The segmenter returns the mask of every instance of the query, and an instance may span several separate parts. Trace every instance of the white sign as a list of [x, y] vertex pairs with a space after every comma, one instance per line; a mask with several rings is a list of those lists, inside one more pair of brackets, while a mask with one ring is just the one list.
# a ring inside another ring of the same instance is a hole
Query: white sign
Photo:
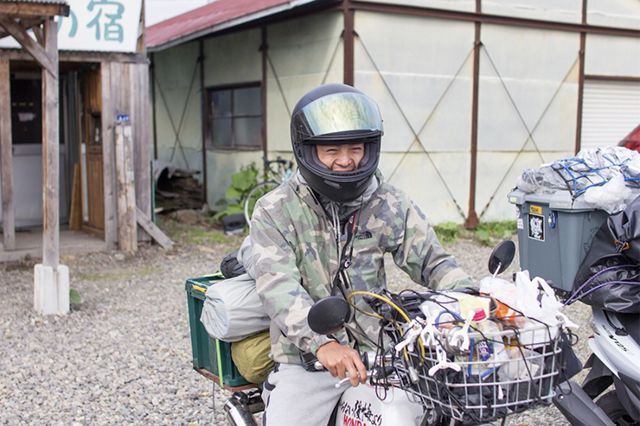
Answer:
[[[58, 17], [58, 50], [117, 52], [135, 52], [138, 35], [142, 0], [66, 0], [70, 7], [70, 13], [68, 17]], [[13, 38], [7, 37], [0, 40], [0, 47], [15, 48], [21, 47]]]

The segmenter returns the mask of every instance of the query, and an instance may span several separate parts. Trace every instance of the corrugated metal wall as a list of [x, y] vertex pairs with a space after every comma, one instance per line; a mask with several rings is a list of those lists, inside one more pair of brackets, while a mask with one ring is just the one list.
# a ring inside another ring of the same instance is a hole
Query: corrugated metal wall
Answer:
[[[474, 21], [355, 10], [355, 85], [379, 101], [385, 123], [381, 169], [391, 183], [407, 191], [435, 222], [450, 221], [462, 222], [469, 214], [472, 114]], [[480, 31], [476, 209], [481, 221], [513, 219], [513, 208], [505, 199], [521, 170], [573, 154], [577, 139], [580, 71], [580, 33], [576, 31], [483, 23]], [[301, 95], [321, 83], [343, 81], [343, 14], [336, 10], [267, 26], [266, 82], [267, 144], [269, 158], [281, 155], [291, 158], [289, 135], [289, 113]], [[250, 30], [206, 40], [206, 84], [257, 81], [262, 77], [259, 30]], [[588, 76], [639, 79], [632, 86], [640, 85], [640, 39], [633, 37], [587, 34], [584, 73]], [[500, 17], [535, 19], [556, 23], [579, 24], [582, 20], [582, 2], [577, 0], [482, 0], [482, 12]], [[180, 116], [197, 51], [193, 43], [170, 50], [184, 50], [170, 54], [156, 53], [156, 75], [172, 93], [172, 115]], [[640, 4], [635, 0], [589, 0], [587, 12], [587, 24], [640, 29]], [[208, 152], [210, 203], [216, 199], [214, 192], [225, 186], [230, 170], [251, 159], [260, 159], [262, 153], [236, 155]], [[183, 144], [193, 150], [195, 167], [202, 161], [195, 161], [201, 142], [199, 94], [193, 94], [185, 113]], [[449, 11], [474, 12], [477, 2], [445, 0], [373, 1], [379, 3], [437, 8]], [[589, 104], [594, 87], [587, 78], [583, 128], [587, 135], [595, 119]], [[175, 155], [171, 132], [163, 137], [162, 156]], [[157, 100], [158, 123], [169, 129]]]

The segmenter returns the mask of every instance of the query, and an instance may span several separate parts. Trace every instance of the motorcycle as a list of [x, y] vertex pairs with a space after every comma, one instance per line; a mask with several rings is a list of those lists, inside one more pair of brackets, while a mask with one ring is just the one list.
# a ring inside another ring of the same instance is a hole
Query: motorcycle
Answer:
[[[344, 327], [352, 316], [353, 297], [364, 297], [371, 310], [366, 313], [380, 320], [380, 345], [372, 351], [361, 353], [367, 372], [367, 384], [347, 388], [340, 399], [328, 424], [338, 426], [436, 425], [485, 424], [498, 420], [504, 422], [507, 416], [542, 404], [551, 405], [553, 389], [561, 377], [564, 328], [561, 324], [554, 328], [540, 322], [522, 331], [509, 322], [497, 326], [495, 301], [489, 297], [463, 292], [410, 291], [373, 293], [354, 291], [347, 297], [331, 296], [315, 302], [308, 315], [308, 323], [316, 333], [329, 335]], [[240, 394], [232, 397], [224, 406], [230, 425], [244, 426], [257, 425], [251, 413], [251, 401], [256, 402], [256, 393], [250, 397]], [[489, 260], [489, 271], [495, 276], [508, 268], [515, 255], [515, 243], [506, 240], [494, 249]], [[343, 386], [348, 379], [336, 381], [336, 386]], [[316, 362], [316, 369], [323, 368]]]
[[640, 425], [640, 369], [637, 364], [640, 357], [640, 312], [637, 301], [640, 296], [640, 251], [638, 245], [640, 230], [636, 215], [640, 208], [640, 197], [623, 211], [615, 215], [609, 216], [593, 238], [591, 246], [577, 272], [573, 286], [575, 290], [569, 294], [565, 303], [580, 300], [592, 306], [592, 328], [594, 333], [588, 342], [592, 353], [584, 366], [590, 370], [581, 386], [574, 381], [568, 381], [558, 384], [553, 402], [573, 426], [587, 426]]

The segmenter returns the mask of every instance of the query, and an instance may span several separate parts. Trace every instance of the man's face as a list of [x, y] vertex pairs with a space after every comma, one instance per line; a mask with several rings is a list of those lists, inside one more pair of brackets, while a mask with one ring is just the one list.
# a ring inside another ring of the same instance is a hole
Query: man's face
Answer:
[[364, 156], [365, 150], [364, 143], [357, 143], [355, 144], [325, 145], [316, 145], [316, 150], [318, 158], [326, 167], [333, 171], [342, 172], [353, 171], [357, 169]]

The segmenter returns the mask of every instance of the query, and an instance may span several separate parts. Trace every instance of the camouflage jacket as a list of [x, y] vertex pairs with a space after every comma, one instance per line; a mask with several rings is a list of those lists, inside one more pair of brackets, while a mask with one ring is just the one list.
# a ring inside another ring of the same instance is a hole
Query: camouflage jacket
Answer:
[[[298, 174], [288, 182], [260, 199], [254, 210], [250, 235], [252, 243], [248, 257], [252, 265], [248, 272], [256, 279], [256, 289], [271, 320], [272, 359], [281, 363], [300, 363], [300, 351], [315, 353], [320, 346], [330, 341], [329, 337], [316, 334], [308, 327], [307, 314], [313, 302], [331, 294], [332, 283], [339, 269], [339, 250], [333, 218], [323, 208], [315, 195]], [[398, 266], [410, 275], [415, 282], [434, 288], [442, 289], [471, 284], [471, 280], [457, 265], [454, 259], [444, 251], [426, 217], [405, 193], [383, 182], [378, 172], [379, 186], [359, 211], [359, 225], [354, 237], [352, 264], [347, 270], [353, 290], [379, 291], [385, 287], [384, 255], [389, 252]], [[379, 331], [378, 321], [361, 313], [356, 313], [357, 327], [364, 333], [356, 337], [360, 343], [370, 347], [364, 334], [375, 342]], [[343, 343], [347, 342], [346, 333], [334, 336]], [[356, 301], [365, 310], [370, 310], [362, 299]], [[344, 245], [347, 236], [342, 236], [340, 246]]]

